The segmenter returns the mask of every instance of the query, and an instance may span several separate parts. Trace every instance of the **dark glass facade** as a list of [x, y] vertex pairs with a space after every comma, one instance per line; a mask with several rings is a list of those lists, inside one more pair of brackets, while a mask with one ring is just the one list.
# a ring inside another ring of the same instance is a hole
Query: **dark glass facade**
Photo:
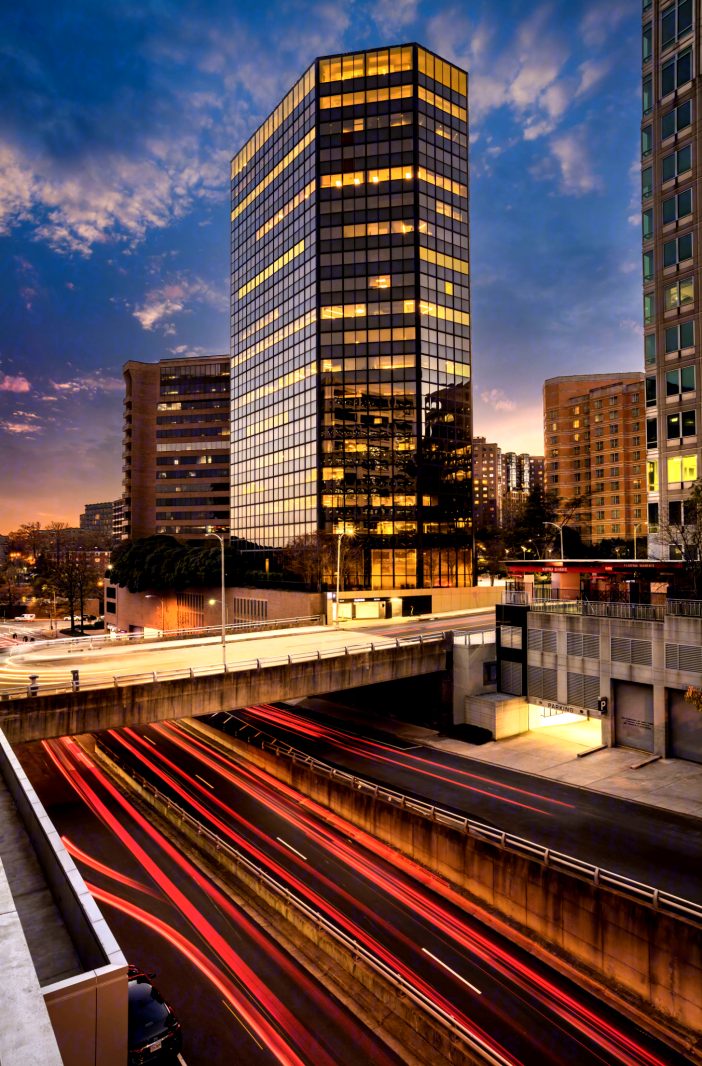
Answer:
[[268, 547], [281, 547], [294, 537], [319, 530], [332, 533], [352, 530], [364, 550], [354, 579], [357, 586], [376, 589], [472, 585], [472, 523], [467, 74], [414, 45], [318, 59], [232, 163], [232, 536]]

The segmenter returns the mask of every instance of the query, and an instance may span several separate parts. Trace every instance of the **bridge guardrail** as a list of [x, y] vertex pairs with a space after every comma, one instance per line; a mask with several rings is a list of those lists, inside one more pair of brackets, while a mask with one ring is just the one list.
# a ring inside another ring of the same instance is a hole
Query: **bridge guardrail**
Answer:
[[443, 642], [447, 636], [443, 633], [385, 639], [361, 644], [317, 650], [313, 655], [307, 651], [269, 657], [262, 657], [220, 665], [196, 667], [118, 675], [100, 675], [74, 678], [65, 682], [51, 682], [40, 684], [37, 675], [30, 675], [30, 683], [14, 689], [0, 691], [0, 702], [12, 699], [30, 698], [42, 695], [54, 695], [78, 691], [123, 687], [128, 685], [209, 676], [277, 665], [292, 665], [303, 662], [316, 661], [390, 649], [416, 644], [421, 645]]
[[371, 952], [338, 928], [319, 912], [313, 909], [284, 885], [272, 877], [261, 867], [256, 865], [241, 852], [208, 828], [126, 763], [97, 738], [96, 745], [103, 753], [163, 805], [214, 845], [217, 850], [226, 854], [239, 866], [243, 866], [258, 882], [263, 884], [314, 923], [316, 927], [324, 932], [356, 957], [361, 959], [397, 989], [448, 1029], [456, 1037], [464, 1042], [490, 1066], [509, 1066], [509, 1061], [487, 1045], [480, 1036], [471, 1032], [450, 1014], [434, 1003], [422, 992]]
[[[647, 905], [660, 912], [702, 925], [702, 905], [660, 890], [509, 833], [504, 832], [407, 795], [340, 770], [259, 731], [256, 741], [245, 742], [275, 752], [277, 757], [289, 757], [293, 763], [301, 763], [324, 776], [395, 806], [422, 816], [526, 857], [535, 859], [543, 864], [584, 879], [595, 886], [611, 888]], [[216, 712], [211, 718], [227, 712]], [[256, 729], [248, 723], [243, 723], [246, 727]]]

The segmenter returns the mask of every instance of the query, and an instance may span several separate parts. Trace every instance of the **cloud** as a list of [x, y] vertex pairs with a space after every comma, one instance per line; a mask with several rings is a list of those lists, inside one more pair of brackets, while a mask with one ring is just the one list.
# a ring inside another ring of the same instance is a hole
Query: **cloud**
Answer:
[[552, 140], [550, 145], [551, 151], [561, 170], [561, 191], [568, 195], [581, 196], [602, 188], [602, 179], [594, 174], [586, 146], [588, 142], [588, 134], [584, 126], [579, 126]]
[[[61, 393], [72, 394], [85, 392], [95, 396], [99, 393], [120, 392], [124, 390], [124, 383], [122, 379], [105, 377], [98, 373], [93, 375], [89, 375], [64, 382], [57, 382], [51, 381], [51, 385]], [[44, 397], [45, 400], [52, 397]]]
[[378, 0], [373, 9], [372, 17], [382, 37], [387, 38], [394, 36], [406, 25], [414, 21], [417, 16], [418, 0]]
[[165, 336], [174, 335], [176, 331], [175, 326], [169, 319], [175, 314], [186, 312], [188, 304], [205, 304], [221, 312], [229, 311], [229, 299], [228, 290], [221, 289], [198, 277], [188, 278], [184, 272], [175, 276], [170, 280], [146, 293], [143, 304], [132, 312], [145, 330], [163, 329]]
[[635, 320], [631, 319], [624, 319], [619, 324], [621, 329], [630, 331], [639, 336], [644, 336], [644, 331], [643, 326]]
[[480, 393], [481, 400], [492, 407], [496, 411], [504, 410], [506, 411], [515, 409], [517, 405], [515, 401], [509, 399], [503, 389], [499, 388], [492, 388], [494, 389], [484, 391]]
[[6, 432], [16, 434], [22, 434], [33, 433], [39, 431], [37, 426], [35, 425], [23, 423], [17, 423], [0, 420], [0, 429]]
[[0, 374], [0, 391], [5, 391], [15, 393], [24, 393], [29, 392], [31, 388], [30, 384], [23, 375], [12, 376], [5, 374]]
[[640, 5], [638, 9], [634, 0], [605, 0], [605, 2], [589, 7], [579, 26], [580, 33], [585, 44], [589, 47], [598, 47], [604, 44], [611, 36], [623, 19], [635, 13], [640, 13]]

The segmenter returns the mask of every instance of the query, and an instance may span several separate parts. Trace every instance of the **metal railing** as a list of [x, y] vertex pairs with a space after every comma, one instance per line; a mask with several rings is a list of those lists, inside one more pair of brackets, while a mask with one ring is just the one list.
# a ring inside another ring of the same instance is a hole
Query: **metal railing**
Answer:
[[453, 631], [453, 641], [454, 645], [471, 645], [496, 644], [496, 630], [490, 630], [477, 632], [459, 631]]
[[64, 682], [39, 683], [39, 675], [30, 675], [30, 683], [14, 689], [0, 691], [0, 701], [107, 688], [118, 688], [130, 685], [159, 682], [217, 675], [255, 669], [259, 670], [266, 666], [290, 666], [300, 663], [347, 657], [351, 655], [395, 649], [410, 645], [425, 645], [444, 642], [448, 635], [443, 633], [392, 638], [352, 645], [257, 658], [220, 665], [193, 667], [119, 675], [102, 675], [80, 677], [78, 671], [71, 671], [74, 677]]
[[[504, 832], [478, 822], [340, 770], [259, 731], [248, 723], [244, 723], [237, 733], [248, 727], [256, 732], [256, 738], [241, 741], [274, 752], [277, 757], [289, 757], [293, 763], [306, 765], [314, 772], [399, 808], [419, 815], [510, 851], [585, 880], [596, 886], [613, 889], [649, 906], [658, 911], [702, 925], [702, 905], [660, 890], [509, 833]], [[233, 736], [222, 731], [230, 740]], [[213, 717], [227, 712], [216, 712]]]
[[477, 1034], [472, 1032], [405, 978], [393, 970], [373, 953], [338, 928], [318, 911], [312, 908], [290, 890], [201, 822], [195, 818], [128, 765], [98, 739], [95, 744], [109, 760], [115, 763], [145, 791], [152, 794], [157, 801], [195, 831], [199, 837], [208, 840], [215, 849], [235, 863], [237, 870], [242, 867], [259, 885], [263, 885], [312, 922], [317, 930], [322, 931], [356, 958], [361, 960], [419, 1007], [466, 1044], [490, 1066], [509, 1066], [508, 1060], [493, 1049]]
[[690, 600], [668, 599], [665, 606], [666, 614], [670, 616], [693, 618], [702, 618], [702, 601], [698, 600]]
[[[31, 649], [22, 649], [28, 652], [34, 653], [39, 650], [60, 648], [64, 650], [82, 652], [108, 646], [117, 646], [123, 644], [133, 644], [158, 643], [201, 638], [218, 638], [221, 634], [221, 625], [203, 627], [181, 628], [174, 630], [155, 630], [157, 635], [145, 635], [141, 633], [89, 633], [78, 637], [58, 638], [33, 642]], [[285, 628], [311, 627], [324, 625], [326, 620], [323, 614], [308, 616], [299, 616], [285, 619], [255, 620], [231, 623], [225, 626], [227, 634], [232, 635], [248, 632], [259, 632]], [[17, 655], [16, 646], [4, 650], [10, 655]]]
[[532, 601], [529, 593], [525, 591], [506, 590], [501, 593], [501, 603], [506, 604], [519, 605], [523, 606], [528, 605]]
[[625, 620], [636, 620], [652, 622], [664, 622], [665, 608], [661, 605], [642, 604], [618, 602], [606, 602], [586, 600], [535, 600], [530, 604], [531, 610], [544, 613], [567, 614]]

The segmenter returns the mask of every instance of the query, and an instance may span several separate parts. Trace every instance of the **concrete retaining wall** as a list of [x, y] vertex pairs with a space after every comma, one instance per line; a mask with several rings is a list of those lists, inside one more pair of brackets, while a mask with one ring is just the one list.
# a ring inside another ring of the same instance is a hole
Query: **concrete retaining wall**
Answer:
[[254, 704], [307, 696], [311, 693], [321, 694], [443, 670], [446, 666], [446, 642], [435, 641], [427, 644], [411, 644], [379, 650], [279, 665], [181, 679], [85, 690], [57, 695], [39, 696], [4, 702], [0, 705], [0, 727], [12, 744], [123, 727], [239, 709]]
[[679, 1045], [697, 1043], [702, 1036], [702, 928], [680, 919], [675, 919], [606, 888], [599, 887], [422, 817], [362, 794], [307, 767], [227, 736], [198, 721], [190, 723], [285, 783], [443, 877], [552, 956], [555, 962], [562, 960], [576, 979], [579, 973], [608, 1000], [629, 1008], [640, 1024], [669, 1033]]
[[54, 899], [85, 971], [79, 975], [45, 986], [41, 990], [65, 1066], [125, 1066], [127, 1050], [127, 962], [103, 917], [4, 735], [0, 731], [0, 769], [20, 815]]

